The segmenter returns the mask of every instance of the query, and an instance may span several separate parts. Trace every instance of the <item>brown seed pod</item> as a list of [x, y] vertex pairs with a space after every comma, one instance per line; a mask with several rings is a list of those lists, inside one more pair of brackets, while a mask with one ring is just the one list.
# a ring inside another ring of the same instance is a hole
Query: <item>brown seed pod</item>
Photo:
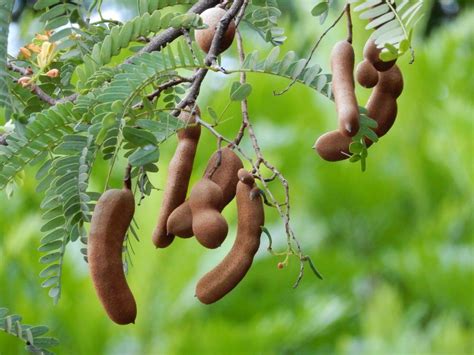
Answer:
[[369, 117], [377, 121], [378, 127], [374, 130], [378, 137], [381, 137], [387, 133], [394, 123], [397, 115], [397, 99], [403, 90], [403, 77], [397, 65], [394, 65], [392, 68], [385, 72], [379, 73], [379, 82], [375, 87], [370, 97], [366, 106]]
[[[167, 228], [167, 220], [171, 213], [181, 204], [185, 201], [194, 160], [201, 130], [200, 125], [193, 125], [195, 122], [195, 117], [188, 112], [183, 111], [179, 117], [183, 121], [191, 125], [177, 132], [177, 136], [179, 142], [174, 155], [169, 164], [169, 172], [161, 207], [157, 225], [153, 233], [153, 242], [157, 248], [164, 248], [170, 245], [174, 238], [173, 234], [168, 233]], [[200, 114], [199, 110], [196, 106], [196, 115]]]
[[381, 49], [378, 48], [373, 40], [369, 39], [366, 43], [363, 53], [364, 58], [368, 60], [374, 67], [377, 71], [382, 72], [389, 70], [395, 64], [396, 60], [394, 60], [387, 62], [382, 61], [380, 58]]
[[[260, 243], [261, 228], [264, 224], [264, 209], [261, 195], [252, 193], [257, 188], [250, 173], [242, 169], [239, 172], [240, 180], [237, 186], [237, 192], [236, 196], [238, 215], [238, 224], [237, 235], [233, 246], [230, 251], [220, 264], [203, 276], [199, 281], [196, 287], [196, 295], [201, 302], [205, 304], [210, 304], [216, 302], [230, 292], [244, 277], [252, 265], [253, 259], [258, 250]], [[255, 198], [251, 199], [252, 194]]]
[[350, 158], [349, 147], [353, 138], [345, 136], [338, 130], [328, 132], [319, 137], [313, 147], [322, 158], [327, 161], [338, 161]]
[[[232, 149], [225, 147], [213, 154], [208, 163], [204, 176], [216, 183], [221, 188], [223, 195], [223, 205], [218, 209], [221, 211], [232, 201], [235, 195], [238, 180], [237, 173], [243, 166], [242, 162]], [[194, 234], [192, 228], [192, 214], [189, 206], [189, 202], [186, 201], [175, 209], [168, 219], [167, 227], [169, 232], [177, 236], [185, 238], [192, 237]]]
[[355, 93], [355, 89], [353, 73], [354, 69], [354, 51], [351, 43], [345, 40], [335, 44], [331, 53], [332, 85], [332, 90], [334, 95], [340, 130], [344, 135], [353, 136], [359, 131], [359, 112], [358, 105]]
[[134, 214], [135, 206], [134, 196], [130, 189], [125, 188], [121, 190], [115, 189], [106, 191], [100, 198], [93, 213], [88, 244], [88, 261], [92, 278], [96, 291], [101, 302], [111, 320], [118, 324], [127, 324], [135, 322], [137, 311], [136, 303], [125, 277], [122, 261], [122, 248], [126, 234]]
[[[201, 15], [204, 24], [208, 25], [208, 28], [195, 31], [195, 38], [199, 46], [204, 52], [208, 53], [210, 49], [213, 39], [220, 22], [222, 18], [226, 13], [224, 9], [216, 7], [205, 10]], [[235, 23], [232, 19], [221, 41], [219, 50], [218, 50], [217, 54], [224, 52], [232, 44], [235, 34], [236, 28]]]
[[371, 62], [365, 59], [358, 64], [356, 71], [356, 76], [358, 83], [362, 86], [366, 88], [373, 88], [378, 82], [379, 77], [378, 72], [374, 67]]
[[191, 209], [189, 205], [189, 200], [186, 200], [171, 213], [168, 220], [167, 224], [167, 228], [170, 233], [176, 236], [183, 238], [190, 238], [194, 236], [192, 228], [192, 224], [193, 220], [192, 213]]
[[189, 199], [189, 204], [192, 215], [192, 229], [196, 237], [201, 244], [206, 247], [212, 249], [219, 247], [226, 238], [228, 231], [228, 225], [225, 219], [220, 212], [223, 201], [223, 194], [221, 189], [216, 183], [205, 177], [204, 177], [192, 188]]

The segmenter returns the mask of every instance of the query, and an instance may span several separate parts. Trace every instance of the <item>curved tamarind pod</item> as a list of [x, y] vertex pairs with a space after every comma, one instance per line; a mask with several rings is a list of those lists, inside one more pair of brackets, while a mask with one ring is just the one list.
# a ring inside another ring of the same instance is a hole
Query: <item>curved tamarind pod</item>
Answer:
[[[195, 117], [188, 112], [183, 111], [178, 118], [191, 125], [177, 132], [177, 136], [179, 142], [174, 155], [169, 164], [169, 172], [161, 207], [157, 225], [152, 236], [153, 242], [157, 248], [164, 248], [170, 245], [174, 238], [173, 234], [168, 233], [167, 228], [167, 220], [173, 210], [185, 201], [194, 160], [201, 130], [200, 125], [192, 125], [196, 122]], [[199, 110], [196, 106], [196, 115], [200, 114]]]
[[223, 201], [224, 205], [223, 208], [234, 199], [236, 192], [236, 188], [238, 181], [237, 172], [243, 168], [243, 163], [236, 153], [228, 147], [224, 147], [212, 155], [205, 170], [204, 175], [216, 183], [222, 189], [223, 195]]
[[[220, 264], [203, 276], [199, 281], [196, 287], [196, 295], [201, 302], [205, 304], [210, 304], [216, 302], [230, 292], [244, 277], [252, 265], [253, 259], [258, 250], [260, 243], [261, 228], [264, 224], [264, 210], [262, 198], [259, 193], [253, 193], [253, 190], [257, 189], [251, 174], [243, 169], [239, 171], [240, 182], [237, 185], [237, 192], [236, 196], [238, 215], [238, 222], [237, 235], [233, 246], [230, 251]], [[254, 196], [253, 200], [250, 196]]]
[[125, 277], [122, 261], [122, 248], [126, 234], [134, 214], [135, 206], [134, 196], [130, 189], [114, 189], [106, 191], [98, 201], [93, 214], [88, 242], [88, 261], [94, 286], [101, 302], [111, 320], [118, 324], [127, 324], [135, 322], [137, 311], [136, 303]]
[[[196, 41], [202, 50], [207, 53], [209, 52], [210, 48], [218, 26], [222, 18], [226, 14], [226, 10], [221, 8], [215, 7], [206, 10], [200, 15], [204, 23], [209, 27], [204, 29], [195, 30], [195, 37]], [[228, 49], [232, 43], [234, 38], [236, 29], [235, 23], [232, 19], [221, 41], [217, 54], [221, 53]]]
[[[243, 166], [242, 161], [232, 149], [226, 147], [212, 154], [205, 171], [204, 176], [216, 183], [221, 188], [223, 195], [223, 204], [219, 208], [220, 212], [232, 201], [235, 196], [238, 179], [237, 173]], [[189, 201], [186, 201], [175, 209], [168, 218], [167, 227], [169, 232], [177, 236], [188, 238], [193, 236], [192, 221], [193, 217], [189, 205]]]
[[332, 90], [334, 95], [339, 124], [339, 128], [342, 134], [349, 136], [354, 136], [359, 131], [359, 112], [357, 100], [355, 94], [355, 89], [353, 73], [354, 67], [354, 51], [351, 43], [345, 40], [335, 44], [331, 53], [332, 85]]
[[378, 125], [376, 129], [374, 130], [378, 137], [381, 137], [387, 133], [394, 123], [397, 115], [397, 99], [403, 90], [403, 75], [396, 64], [392, 68], [385, 72], [379, 73], [379, 82], [375, 87], [370, 97], [366, 106], [368, 112], [368, 116], [376, 120]]
[[392, 68], [396, 61], [396, 60], [385, 62], [380, 59], [381, 49], [378, 48], [373, 40], [369, 39], [366, 43], [363, 53], [364, 58], [368, 60], [373, 65], [376, 70], [380, 72], [384, 72]]
[[221, 188], [214, 182], [209, 179], [204, 177], [192, 188], [189, 199], [189, 204], [192, 214], [192, 229], [198, 241], [204, 246], [211, 249], [219, 247], [226, 238], [228, 231], [228, 225], [225, 219], [220, 213], [220, 209], [223, 204], [223, 194]]
[[365, 59], [358, 64], [356, 71], [356, 78], [358, 83], [362, 86], [366, 88], [373, 88], [378, 82], [379, 78], [378, 71], [374, 67], [371, 62]]

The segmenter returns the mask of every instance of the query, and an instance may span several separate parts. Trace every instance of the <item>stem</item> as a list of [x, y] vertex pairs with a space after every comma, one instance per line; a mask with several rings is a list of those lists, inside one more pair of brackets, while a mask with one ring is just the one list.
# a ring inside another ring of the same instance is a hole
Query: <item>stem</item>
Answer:
[[345, 11], [347, 23], [347, 30], [348, 32], [347, 41], [352, 44], [353, 38], [353, 26], [352, 21], [350, 8], [350, 4], [348, 2], [345, 7]]
[[124, 188], [130, 190], [131, 190], [132, 185], [131, 172], [132, 166], [129, 164], [127, 164], [127, 166], [125, 170], [124, 179]]
[[[343, 16], [345, 12], [345, 10], [343, 10], [332, 24], [324, 31], [315, 44], [312, 48], [309, 56], [306, 60], [305, 64], [302, 71], [304, 71], [308, 66], [316, 50], [319, 46], [322, 41], [330, 31], [330, 30], [336, 26]], [[278, 92], [276, 90], [272, 93], [276, 96], [284, 95], [283, 94], [290, 90], [291, 87], [298, 81], [295, 77], [286, 88]]]

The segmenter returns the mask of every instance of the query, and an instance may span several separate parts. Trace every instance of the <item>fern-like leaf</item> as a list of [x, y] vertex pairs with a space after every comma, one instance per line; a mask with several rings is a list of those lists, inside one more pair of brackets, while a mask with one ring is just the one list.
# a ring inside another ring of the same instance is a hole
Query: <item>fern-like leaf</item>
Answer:
[[3, 107], [9, 109], [11, 105], [11, 101], [9, 96], [8, 81], [9, 76], [7, 72], [7, 54], [8, 40], [9, 26], [11, 19], [12, 12], [14, 3], [14, 0], [8, 0], [0, 2], [0, 108]]
[[248, 7], [244, 21], [251, 27], [267, 42], [272, 43], [275, 47], [283, 44], [286, 39], [283, 28], [278, 27], [278, 19], [281, 15], [277, 0], [265, 0], [258, 2], [254, 1], [252, 5]]
[[137, 17], [121, 26], [117, 26], [113, 27], [109, 35], [104, 38], [103, 42], [95, 44], [91, 54], [84, 57], [84, 64], [76, 69], [79, 80], [77, 85], [78, 89], [83, 90], [91, 86], [85, 85], [95, 73], [102, 67], [110, 62], [112, 58], [120, 53], [121, 49], [128, 47], [131, 42], [142, 36], [146, 36], [153, 32], [157, 32], [169, 26], [188, 28], [195, 28], [203, 26], [200, 17], [196, 14], [178, 14], [168, 13], [164, 15], [159, 11], [154, 11], [151, 15], [147, 12], [141, 16]]
[[37, 189], [40, 192], [46, 190], [45, 196], [41, 205], [45, 222], [41, 229], [46, 235], [42, 238], [39, 251], [46, 254], [40, 258], [40, 263], [49, 265], [40, 273], [40, 277], [45, 278], [41, 286], [50, 289], [49, 294], [57, 304], [61, 294], [61, 279], [64, 256], [68, 243], [85, 237], [84, 223], [89, 222], [91, 217], [91, 205], [95, 202], [96, 194], [87, 192], [89, 176], [95, 155], [95, 145], [91, 137], [76, 134], [65, 136], [62, 143], [54, 150], [55, 157], [45, 163], [36, 176], [41, 181]]
[[151, 13], [157, 10], [161, 10], [168, 7], [179, 5], [191, 5], [195, 4], [198, 0], [138, 0], [138, 6], [139, 14], [142, 15], [146, 13]]
[[72, 124], [79, 119], [78, 115], [72, 112], [73, 103], [59, 104], [52, 108], [37, 114], [35, 120], [26, 126], [24, 133], [15, 132], [7, 137], [8, 146], [0, 145], [0, 190], [5, 188], [10, 183], [11, 183], [19, 172], [23, 171], [26, 166], [33, 163], [45, 153], [51, 150], [58, 145], [65, 134], [72, 132]]
[[332, 76], [329, 74], [324, 74], [321, 67], [317, 64], [304, 68], [306, 59], [299, 59], [293, 51], [287, 52], [279, 61], [280, 47], [275, 47], [266, 58], [259, 60], [259, 52], [255, 51], [249, 54], [246, 58], [240, 69], [234, 70], [226, 70], [230, 73], [242, 71], [256, 73], [264, 73], [278, 76], [293, 80], [314, 89], [328, 98], [332, 97], [331, 87], [330, 83]]
[[25, 348], [28, 352], [47, 355], [54, 354], [48, 349], [59, 344], [59, 341], [55, 338], [43, 336], [50, 330], [47, 326], [40, 325], [38, 326], [34, 326], [22, 324], [22, 317], [14, 314], [10, 314], [7, 308], [0, 308], [0, 330], [19, 339], [25, 343]]
[[367, 30], [375, 29], [371, 36], [378, 48], [384, 49], [381, 54], [381, 60], [388, 61], [398, 58], [409, 50], [411, 51], [413, 61], [413, 51], [411, 45], [413, 27], [420, 18], [419, 14], [423, 4], [423, 0], [350, 0], [349, 3], [358, 4], [353, 10], [360, 13], [359, 18], [369, 20], [369, 24], [366, 27]]
[[[53, 30], [57, 28], [62, 27], [71, 23], [77, 22], [78, 17], [82, 15], [82, 10], [83, 0], [76, 0], [72, 2], [67, 2], [63, 0], [38, 0], [34, 6], [35, 10], [39, 10], [43, 11], [40, 21], [45, 23], [45, 30]], [[64, 38], [66, 35], [64, 32]]]

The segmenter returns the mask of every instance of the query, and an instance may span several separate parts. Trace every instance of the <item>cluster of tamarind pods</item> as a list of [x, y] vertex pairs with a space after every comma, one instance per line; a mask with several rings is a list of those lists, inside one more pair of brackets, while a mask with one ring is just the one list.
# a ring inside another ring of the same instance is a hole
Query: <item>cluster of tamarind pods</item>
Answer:
[[[229, 146], [222, 148], [212, 155], [201, 180], [197, 182], [186, 199], [201, 129], [195, 118], [201, 114], [197, 105], [192, 112], [183, 110], [179, 117], [186, 127], [177, 131], [178, 145], [174, 155], [169, 164], [169, 173], [164, 192], [157, 224], [152, 239], [156, 248], [164, 248], [170, 245], [176, 236], [183, 238], [195, 237], [204, 247], [212, 249], [219, 247], [228, 235], [228, 224], [220, 212], [236, 197], [238, 216], [237, 235], [233, 246], [223, 261], [201, 278], [196, 287], [196, 297], [204, 304], [214, 303], [231, 291], [243, 278], [249, 270], [260, 244], [260, 237], [264, 223], [264, 210], [261, 194], [251, 173], [244, 169], [242, 161]], [[133, 295], [127, 283], [122, 262], [122, 250], [125, 238], [135, 211], [135, 202], [128, 170], [123, 189], [112, 189], [105, 192], [97, 203], [92, 217], [88, 245], [88, 261], [93, 282], [98, 296], [109, 317], [118, 324], [134, 323], [137, 315], [137, 306]], [[227, 11], [217, 7], [205, 11], [200, 15], [208, 28], [195, 31], [196, 42], [205, 52], [209, 51], [219, 23]], [[236, 24], [232, 20], [223, 37], [217, 52], [221, 53], [231, 45], [235, 34]]]
[[[358, 133], [360, 112], [355, 92], [354, 67], [355, 58], [353, 46], [349, 41], [344, 40], [335, 44], [331, 54], [332, 87], [339, 124], [338, 130], [328, 132], [319, 137], [314, 146], [319, 155], [327, 161], [338, 161], [350, 158], [351, 154], [349, 149], [353, 137]], [[356, 75], [357, 82], [364, 88], [374, 88], [366, 105], [367, 115], [378, 123], [374, 131], [379, 138], [385, 135], [394, 124], [397, 114], [397, 98], [401, 95], [403, 88], [403, 78], [395, 60], [387, 62], [382, 61], [379, 57], [381, 51], [370, 38], [366, 43], [363, 54], [364, 60], [357, 66]], [[365, 137], [365, 144], [368, 148], [374, 143], [369, 139]]]
[[[189, 238], [195, 236], [199, 243], [207, 248], [213, 249], [220, 246], [228, 235], [228, 224], [220, 212], [236, 197], [238, 217], [237, 235], [232, 248], [223, 261], [201, 278], [196, 287], [196, 296], [204, 304], [214, 303], [226, 295], [243, 279], [250, 267], [260, 244], [260, 237], [264, 223], [264, 210], [261, 194], [251, 173], [244, 169], [241, 159], [228, 147], [221, 148], [211, 156], [203, 176], [192, 188], [187, 200], [186, 196], [200, 134], [200, 126], [195, 123], [195, 115], [199, 114], [198, 108], [194, 115], [184, 110], [179, 117], [187, 125], [177, 133], [178, 145], [169, 166], [169, 172], [157, 225], [153, 233], [153, 242], [157, 248], [164, 248], [170, 245], [175, 237]], [[133, 217], [135, 203], [133, 194], [130, 189], [130, 180], [126, 177], [124, 189], [110, 189], [102, 195], [97, 204], [92, 219], [88, 247], [88, 260], [93, 281], [98, 295], [109, 317], [118, 324], [134, 323], [137, 311], [135, 300], [125, 278], [122, 263], [122, 248], [126, 234]]]

